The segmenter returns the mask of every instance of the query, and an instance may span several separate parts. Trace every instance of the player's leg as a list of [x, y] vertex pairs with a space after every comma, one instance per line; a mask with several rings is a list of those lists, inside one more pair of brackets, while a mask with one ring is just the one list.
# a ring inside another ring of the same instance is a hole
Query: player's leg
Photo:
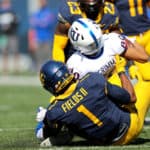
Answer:
[[150, 82], [138, 81], [134, 86], [137, 98], [137, 100], [135, 104], [135, 106], [137, 110], [137, 112], [131, 113], [131, 121], [130, 126], [127, 133], [118, 141], [113, 145], [122, 145], [127, 144], [129, 143], [139, 135], [143, 127], [145, 117], [150, 105], [150, 97], [149, 90], [148, 90], [150, 86]]
[[[146, 31], [148, 32], [143, 33], [143, 34], [136, 37], [136, 39], [137, 43], [141, 44], [145, 49], [148, 55], [150, 56], [150, 30]], [[137, 66], [138, 67], [140, 72], [142, 75], [143, 80], [148, 81], [146, 80], [150, 80], [150, 70], [147, 68], [150, 68], [150, 62], [145, 63], [141, 63], [135, 62], [135, 66], [136, 64]]]

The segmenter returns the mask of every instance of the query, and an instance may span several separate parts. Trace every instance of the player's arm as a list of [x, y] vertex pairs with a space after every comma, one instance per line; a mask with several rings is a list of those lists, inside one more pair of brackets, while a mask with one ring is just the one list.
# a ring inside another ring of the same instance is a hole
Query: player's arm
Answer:
[[113, 4], [109, 2], [105, 1], [105, 4], [104, 11], [107, 16], [107, 24], [106, 22], [105, 26], [101, 27], [103, 31], [103, 33], [112, 32], [121, 33], [122, 31], [122, 30], [119, 24], [119, 13], [117, 9], [114, 4]]
[[115, 103], [120, 104], [129, 104], [131, 101], [130, 95], [127, 90], [124, 89], [116, 85], [111, 84], [108, 82], [106, 82], [105, 88], [105, 92]]
[[131, 42], [130, 40], [126, 39], [125, 40], [127, 47], [126, 51], [123, 53], [123, 56], [128, 59], [138, 61], [136, 62], [144, 63], [148, 61], [149, 57], [145, 50], [143, 46], [142, 46], [136, 42]]
[[136, 97], [135, 91], [133, 86], [131, 82], [125, 73], [120, 73], [119, 76], [121, 81], [122, 87], [128, 91], [129, 93], [131, 98], [131, 102], [135, 103], [137, 98]]
[[125, 72], [126, 60], [124, 58], [117, 55], [116, 55], [115, 59], [116, 57], [116, 67], [115, 65], [116, 69], [117, 74], [118, 73], [121, 83], [122, 87], [128, 91], [130, 95], [131, 99], [131, 102], [136, 102], [136, 96], [134, 88], [131, 82], [125, 73], [126, 71]]
[[70, 19], [72, 15], [70, 12], [70, 8], [66, 0], [62, 0], [60, 4], [60, 6], [57, 18], [58, 20], [58, 22], [56, 26], [54, 37], [53, 43], [52, 56], [53, 59], [56, 60], [63, 62], [65, 62], [65, 56], [64, 49], [66, 46], [68, 42], [68, 30], [70, 26]]
[[[149, 57], [147, 53], [145, 51], [144, 47], [143, 47], [136, 42], [135, 41], [134, 39], [128, 39], [125, 35], [121, 35], [116, 33], [110, 33], [110, 41], [109, 43], [114, 55], [116, 55], [117, 54], [122, 56], [126, 58], [127, 59], [136, 61], [142, 63], [147, 62]], [[116, 44], [113, 43], [115, 42]]]
[[68, 29], [69, 28], [67, 24], [59, 22], [58, 23], [56, 27], [56, 30], [54, 36], [53, 46], [52, 53], [52, 58], [55, 60], [62, 61], [60, 62], [65, 62], [65, 58], [64, 49], [66, 47], [68, 40], [68, 35], [67, 37]]

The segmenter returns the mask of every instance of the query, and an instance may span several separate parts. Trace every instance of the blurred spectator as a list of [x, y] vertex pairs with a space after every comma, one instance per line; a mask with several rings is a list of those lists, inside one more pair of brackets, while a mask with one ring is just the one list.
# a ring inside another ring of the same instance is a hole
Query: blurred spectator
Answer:
[[150, 1], [147, 1], [147, 15], [150, 20]]
[[31, 56], [33, 60], [33, 68], [35, 68], [37, 72], [38, 71], [41, 65], [46, 60], [51, 58], [51, 51], [53, 38], [54, 26], [56, 20], [56, 16], [54, 12], [48, 7], [48, 1], [46, 0], [39, 0], [39, 8], [30, 18], [30, 28], [28, 34], [28, 39], [29, 49]]
[[4, 73], [8, 73], [9, 69], [9, 56], [13, 55], [14, 56], [13, 61], [14, 59], [14, 67], [15, 71], [18, 71], [19, 66], [18, 65], [19, 58], [18, 43], [17, 31], [18, 23], [18, 19], [16, 14], [12, 8], [10, 0], [1, 0], [0, 3], [0, 51], [2, 52], [3, 64], [3, 71]]

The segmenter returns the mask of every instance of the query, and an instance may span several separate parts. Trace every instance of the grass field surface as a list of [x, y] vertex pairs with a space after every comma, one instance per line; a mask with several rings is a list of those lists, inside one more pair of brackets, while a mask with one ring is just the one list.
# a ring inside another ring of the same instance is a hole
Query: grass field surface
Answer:
[[[47, 106], [47, 103], [50, 96], [48, 92], [44, 91], [43, 87], [37, 86], [27, 86], [16, 85], [18, 86], [12, 85], [0, 85], [0, 150], [39, 150], [45, 149], [54, 150], [109, 150], [150, 150], [150, 125], [144, 126], [144, 128], [142, 132], [136, 140], [129, 145], [125, 146], [78, 146], [62, 147], [58, 147], [42, 148], [39, 146], [39, 142], [35, 137], [34, 133], [34, 129], [36, 124], [35, 118], [36, 112], [37, 107], [41, 105], [43, 106]], [[147, 115], [150, 116], [150, 114]]]

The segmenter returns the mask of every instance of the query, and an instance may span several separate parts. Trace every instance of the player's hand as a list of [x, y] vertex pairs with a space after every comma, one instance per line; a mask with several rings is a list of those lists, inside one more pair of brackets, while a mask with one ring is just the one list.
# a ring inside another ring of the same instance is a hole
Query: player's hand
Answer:
[[122, 57], [118, 55], [115, 56], [116, 60], [116, 69], [117, 73], [124, 72], [125, 72], [126, 61], [125, 58]]
[[43, 121], [45, 117], [45, 115], [47, 111], [47, 109], [46, 109], [41, 106], [38, 108], [38, 111], [36, 117], [36, 121], [39, 122]]

